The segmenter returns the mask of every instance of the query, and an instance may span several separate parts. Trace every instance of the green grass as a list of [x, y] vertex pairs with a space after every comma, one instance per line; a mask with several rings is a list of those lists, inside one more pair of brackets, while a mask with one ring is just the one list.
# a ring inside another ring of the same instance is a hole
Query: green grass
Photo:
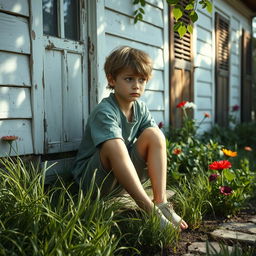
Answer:
[[44, 182], [46, 168], [40, 169], [31, 163], [25, 163], [18, 158], [0, 158], [0, 255], [25, 255], [49, 256], [62, 255], [84, 255], [88, 256], [129, 255], [153, 255], [167, 247], [173, 246], [177, 243], [178, 235], [173, 229], [159, 230], [159, 220], [155, 215], [147, 216], [143, 212], [127, 211], [120, 202], [113, 200], [104, 200], [97, 194], [96, 198], [92, 198], [93, 182], [90, 191], [85, 194], [78, 188], [75, 194], [72, 184], [65, 184], [60, 180], [46, 189]]

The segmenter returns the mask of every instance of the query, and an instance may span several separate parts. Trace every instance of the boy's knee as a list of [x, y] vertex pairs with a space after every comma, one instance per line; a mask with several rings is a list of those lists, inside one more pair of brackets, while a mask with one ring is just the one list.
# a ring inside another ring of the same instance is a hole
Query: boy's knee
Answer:
[[158, 144], [162, 146], [165, 146], [166, 144], [166, 140], [164, 134], [158, 128], [154, 127], [150, 127], [150, 128], [145, 129], [142, 133], [140, 137], [141, 137], [141, 139], [146, 141], [150, 143]]

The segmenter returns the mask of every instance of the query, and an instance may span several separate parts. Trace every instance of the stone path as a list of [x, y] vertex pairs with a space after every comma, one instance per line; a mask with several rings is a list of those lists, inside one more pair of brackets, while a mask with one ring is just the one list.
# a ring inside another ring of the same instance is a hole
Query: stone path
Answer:
[[[256, 248], [256, 216], [252, 216], [246, 223], [233, 222], [229, 222], [221, 224], [218, 228], [209, 234], [211, 242], [195, 242], [191, 244], [188, 248], [188, 253], [183, 255], [184, 256], [202, 255], [206, 254], [207, 249], [207, 245], [211, 253], [220, 252], [221, 249], [225, 251], [225, 252], [235, 250], [235, 245], [239, 251], [239, 246], [246, 245]], [[233, 244], [233, 246], [229, 246], [226, 244]], [[238, 255], [242, 256], [242, 252]], [[222, 255], [227, 255], [226, 253]]]

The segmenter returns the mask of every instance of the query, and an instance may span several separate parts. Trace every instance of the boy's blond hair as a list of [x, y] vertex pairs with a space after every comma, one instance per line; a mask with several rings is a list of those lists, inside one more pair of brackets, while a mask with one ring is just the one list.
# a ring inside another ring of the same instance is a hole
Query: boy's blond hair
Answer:
[[[147, 80], [151, 79], [152, 73], [152, 61], [148, 54], [138, 49], [132, 48], [128, 46], [121, 46], [113, 51], [106, 59], [104, 67], [105, 72], [106, 76], [107, 77], [111, 76], [115, 80], [117, 76], [123, 69], [127, 68], [131, 68], [134, 72], [135, 73], [142, 76]], [[107, 88], [111, 88], [110, 84]]]

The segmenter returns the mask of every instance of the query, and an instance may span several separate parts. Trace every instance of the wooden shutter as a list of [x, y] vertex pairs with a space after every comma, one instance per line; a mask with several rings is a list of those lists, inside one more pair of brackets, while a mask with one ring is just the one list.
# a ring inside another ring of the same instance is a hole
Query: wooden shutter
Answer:
[[216, 47], [216, 52], [215, 75], [215, 122], [221, 126], [228, 126], [229, 104], [229, 73], [230, 69], [229, 64], [230, 58], [229, 41], [230, 37], [229, 28], [229, 21], [220, 15], [221, 14], [216, 13], [215, 18]]
[[252, 103], [252, 94], [253, 96], [252, 89], [252, 42], [251, 35], [247, 32], [243, 30], [242, 37], [242, 44], [241, 61], [242, 65], [241, 74], [241, 121], [244, 122], [250, 122], [252, 118], [251, 119]]
[[[192, 34], [187, 32], [181, 39], [178, 33], [173, 31], [173, 27], [175, 23], [174, 18], [172, 13], [172, 9], [170, 9], [170, 22], [171, 26], [170, 35], [170, 73], [171, 77], [170, 82], [170, 115], [171, 125], [176, 128], [181, 126], [182, 122], [182, 111], [175, 106], [180, 102], [185, 100], [188, 101], [193, 101], [193, 66], [192, 43]], [[186, 11], [181, 19], [187, 25], [190, 21]], [[181, 0], [180, 3], [184, 6], [188, 5], [189, 0]]]

